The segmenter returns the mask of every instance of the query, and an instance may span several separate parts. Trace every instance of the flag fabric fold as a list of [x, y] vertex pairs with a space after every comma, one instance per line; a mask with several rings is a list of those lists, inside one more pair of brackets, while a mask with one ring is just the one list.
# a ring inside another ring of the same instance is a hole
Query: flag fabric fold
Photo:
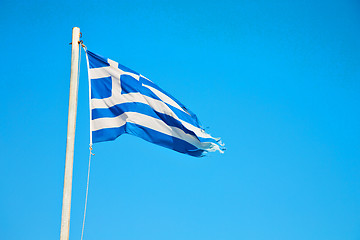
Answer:
[[220, 140], [211, 136], [204, 131], [195, 115], [175, 98], [163, 90], [146, 77], [110, 59], [105, 58], [87, 50], [88, 73], [89, 77], [90, 111], [91, 143], [110, 141], [125, 133], [137, 136], [145, 140], [182, 153], [197, 157], [201, 157], [208, 152], [218, 151], [223, 152], [224, 148]]

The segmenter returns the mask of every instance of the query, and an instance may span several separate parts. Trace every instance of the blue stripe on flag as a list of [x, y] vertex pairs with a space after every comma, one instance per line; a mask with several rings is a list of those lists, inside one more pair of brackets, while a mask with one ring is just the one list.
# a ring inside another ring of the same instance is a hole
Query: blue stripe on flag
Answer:
[[135, 112], [143, 114], [158, 119], [162, 121], [167, 125], [178, 128], [182, 130], [186, 133], [197, 137], [193, 131], [189, 130], [183, 126], [181, 122], [171, 116], [158, 112], [153, 109], [148, 105], [142, 103], [136, 102], [132, 102], [130, 103], [125, 103], [119, 104], [109, 108], [93, 109], [92, 112], [92, 119], [105, 118], [111, 118], [119, 116], [124, 113], [129, 112]]
[[159, 132], [143, 126], [128, 122], [125, 125], [118, 128], [109, 128], [93, 131], [93, 135], [94, 143], [98, 142], [109, 141], [113, 140], [124, 133], [126, 133], [140, 137], [145, 140], [149, 142], [154, 143], [173, 150], [193, 156], [197, 157], [201, 157], [205, 151], [198, 148], [181, 139], [176, 138]]
[[110, 66], [106, 58], [100, 56], [95, 54], [90, 51], [86, 51], [88, 55], [89, 59], [89, 67], [92, 68], [97, 68]]
[[184, 127], [182, 123], [173, 117], [156, 111], [149, 106], [145, 104], [137, 102], [131, 102], [129, 103], [125, 103], [119, 104], [109, 108], [98, 108], [92, 110], [92, 118], [93, 120], [101, 118], [113, 118], [121, 115], [127, 112], [134, 112], [143, 114], [154, 118], [163, 121], [167, 126], [175, 127], [182, 130], [184, 133], [189, 134], [195, 137], [202, 142], [210, 142], [219, 145], [218, 140], [211, 138], [205, 138], [197, 136], [194, 132]]
[[[143, 103], [137, 102], [129, 102], [131, 103], [126, 103], [118, 104], [108, 108], [98, 108], [92, 109], [92, 119], [104, 118], [105, 117], [109, 118], [118, 116], [125, 112], [137, 112], [142, 113], [146, 115], [150, 114], [155, 115], [154, 117], [161, 115], [166, 115], [164, 114], [156, 111], [149, 105]], [[178, 118], [196, 127], [200, 128], [194, 120], [187, 114], [178, 109], [167, 104], [167, 105], [175, 114]], [[165, 116], [170, 117], [173, 119], [178, 122], [176, 119], [168, 115]]]
[[120, 127], [114, 128], [106, 128], [94, 131], [92, 131], [92, 135], [93, 143], [103, 142], [106, 141], [110, 141], [115, 140], [118, 136], [122, 135], [125, 131], [125, 125]]

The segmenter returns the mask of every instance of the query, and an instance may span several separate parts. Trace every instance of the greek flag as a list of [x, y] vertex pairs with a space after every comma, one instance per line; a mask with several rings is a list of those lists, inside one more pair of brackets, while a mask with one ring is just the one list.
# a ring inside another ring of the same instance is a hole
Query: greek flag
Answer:
[[224, 149], [220, 139], [214, 138], [205, 132], [201, 126], [195, 114], [194, 114], [182, 104], [147, 78], [140, 74], [112, 60], [100, 56], [92, 52], [87, 50], [87, 58], [89, 82], [90, 106], [90, 110], [91, 144], [94, 143], [113, 140], [125, 133], [137, 136], [145, 140], [174, 150], [179, 152], [198, 157], [202, 156], [206, 153], [218, 150], [222, 153]]

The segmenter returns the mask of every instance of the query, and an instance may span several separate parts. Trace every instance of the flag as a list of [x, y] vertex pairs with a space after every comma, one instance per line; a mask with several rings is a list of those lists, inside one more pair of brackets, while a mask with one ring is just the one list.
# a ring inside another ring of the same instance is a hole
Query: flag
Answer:
[[112, 60], [100, 56], [88, 50], [86, 51], [87, 57], [89, 82], [90, 108], [91, 145], [93, 143], [113, 140], [125, 133], [137, 136], [149, 142], [169, 148], [182, 153], [197, 157], [203, 156], [207, 152], [219, 151], [223, 153], [224, 147], [220, 140], [211, 136], [204, 131], [195, 115], [181, 103], [150, 80], [142, 75]]

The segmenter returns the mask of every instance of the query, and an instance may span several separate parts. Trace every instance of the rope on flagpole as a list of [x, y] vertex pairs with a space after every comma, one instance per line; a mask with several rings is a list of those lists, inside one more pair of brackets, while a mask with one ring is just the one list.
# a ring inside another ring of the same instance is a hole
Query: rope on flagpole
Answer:
[[89, 184], [90, 169], [91, 165], [91, 157], [96, 154], [92, 153], [92, 147], [90, 144], [89, 151], [89, 156], [88, 169], [87, 182], [86, 193], [85, 200], [84, 211], [82, 227], [81, 238], [81, 240], [83, 240], [83, 237], [85, 222], [86, 215], [87, 205], [88, 194]]

